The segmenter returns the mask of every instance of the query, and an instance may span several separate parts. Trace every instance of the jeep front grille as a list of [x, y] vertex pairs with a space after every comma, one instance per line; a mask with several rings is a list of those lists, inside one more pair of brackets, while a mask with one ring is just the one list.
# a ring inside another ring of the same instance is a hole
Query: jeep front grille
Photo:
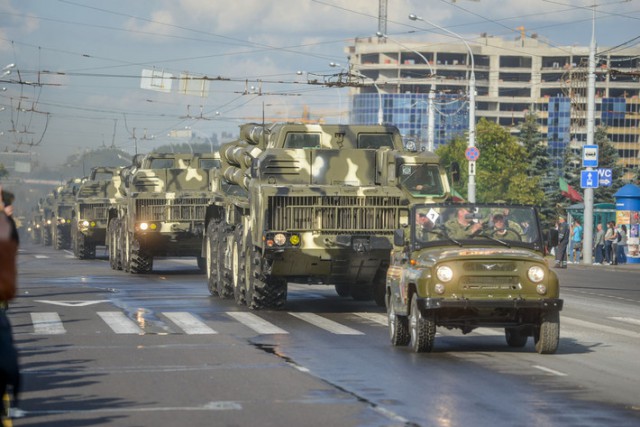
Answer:
[[136, 200], [136, 217], [138, 221], [159, 221], [163, 222], [182, 221], [204, 221], [206, 208], [209, 202], [207, 198], [186, 198], [182, 199], [140, 199]]
[[93, 204], [80, 204], [80, 219], [105, 220], [108, 218], [108, 210], [110, 205], [105, 203], [97, 203]]
[[460, 285], [462, 289], [483, 291], [496, 290], [514, 290], [518, 288], [519, 282], [519, 278], [516, 276], [463, 276], [460, 280]]
[[267, 214], [268, 218], [267, 227], [271, 230], [304, 231], [317, 231], [327, 234], [358, 233], [362, 234], [367, 233], [390, 234], [398, 227], [400, 203], [400, 198], [384, 196], [274, 196], [269, 199]]
[[517, 267], [517, 263], [510, 261], [470, 261], [463, 264], [463, 270], [470, 272], [487, 272], [491, 271], [496, 272], [503, 272], [516, 271]]

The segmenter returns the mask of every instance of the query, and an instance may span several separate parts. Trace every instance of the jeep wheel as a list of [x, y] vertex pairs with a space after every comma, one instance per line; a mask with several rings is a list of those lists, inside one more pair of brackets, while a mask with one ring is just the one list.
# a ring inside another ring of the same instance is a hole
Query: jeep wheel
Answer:
[[560, 324], [559, 311], [552, 311], [548, 312], [543, 312], [541, 315], [540, 325], [534, 330], [534, 338], [536, 351], [540, 354], [552, 354], [556, 352], [559, 344], [559, 330]]
[[388, 324], [390, 340], [393, 346], [406, 346], [410, 341], [411, 337], [409, 331], [408, 317], [397, 315], [388, 295], [386, 299]]
[[505, 336], [507, 344], [511, 347], [517, 348], [521, 348], [525, 346], [528, 340], [528, 336], [522, 329], [516, 328], [505, 328]]
[[432, 350], [435, 338], [436, 328], [434, 312], [428, 312], [425, 316], [420, 310], [417, 302], [418, 298], [417, 294], [414, 294], [411, 301], [410, 315], [409, 317], [410, 345], [415, 353], [425, 352], [429, 352]]

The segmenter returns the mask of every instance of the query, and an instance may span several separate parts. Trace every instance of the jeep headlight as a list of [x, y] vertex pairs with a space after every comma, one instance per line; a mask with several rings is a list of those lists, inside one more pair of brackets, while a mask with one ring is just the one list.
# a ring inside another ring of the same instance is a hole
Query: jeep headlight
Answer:
[[448, 266], [439, 266], [436, 271], [436, 275], [439, 280], [443, 282], [448, 282], [452, 280], [453, 276], [453, 270]]
[[531, 266], [527, 272], [528, 278], [534, 283], [538, 283], [542, 281], [544, 279], [545, 275], [544, 269], [539, 266]]

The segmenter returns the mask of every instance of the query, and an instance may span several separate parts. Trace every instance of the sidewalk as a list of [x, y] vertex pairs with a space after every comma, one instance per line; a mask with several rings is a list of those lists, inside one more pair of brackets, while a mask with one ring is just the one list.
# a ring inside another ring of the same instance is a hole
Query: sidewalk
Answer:
[[[616, 270], [635, 271], [640, 271], [640, 263], [629, 263], [613, 265], [605, 264], [585, 264], [582, 262], [578, 263], [568, 263], [567, 267], [568, 269], [575, 268], [590, 268], [599, 269], [608, 268], [612, 268]], [[555, 258], [547, 256], [547, 260], [550, 267], [553, 267], [555, 262]]]

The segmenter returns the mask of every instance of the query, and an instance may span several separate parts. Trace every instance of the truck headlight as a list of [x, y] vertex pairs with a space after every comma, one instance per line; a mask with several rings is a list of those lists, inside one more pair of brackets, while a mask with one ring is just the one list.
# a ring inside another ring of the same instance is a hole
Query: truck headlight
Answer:
[[82, 223], [82, 226], [87, 227], [89, 227], [90, 224], [88, 220], [84, 220]]
[[544, 279], [545, 275], [544, 269], [539, 266], [531, 266], [527, 272], [528, 278], [534, 283], [538, 283], [542, 281]]
[[274, 237], [274, 243], [278, 246], [283, 246], [286, 242], [286, 236], [282, 233], [276, 233]]
[[145, 231], [149, 229], [149, 224], [144, 222], [139, 224], [139, 228], [141, 231]]
[[439, 280], [443, 282], [448, 282], [452, 280], [453, 276], [453, 271], [450, 267], [446, 266], [439, 266], [436, 271], [436, 275]]

